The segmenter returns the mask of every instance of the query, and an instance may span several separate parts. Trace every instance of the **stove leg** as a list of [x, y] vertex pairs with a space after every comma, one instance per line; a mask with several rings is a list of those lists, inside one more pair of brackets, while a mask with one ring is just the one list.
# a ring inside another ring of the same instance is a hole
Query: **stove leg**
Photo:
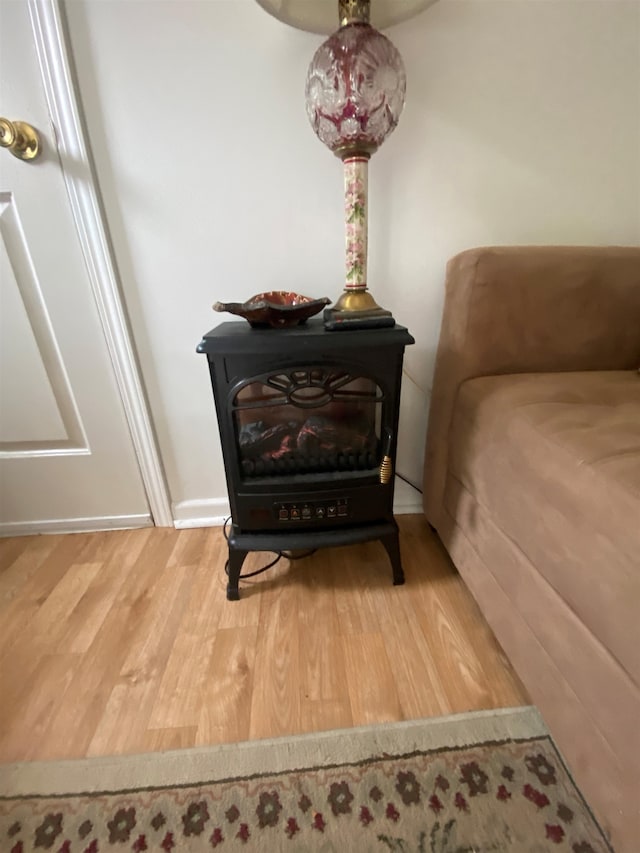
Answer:
[[228, 567], [227, 601], [240, 600], [239, 585], [239, 579], [242, 566], [246, 557], [249, 552], [243, 549], [236, 549], [230, 547], [228, 557]]
[[396, 530], [381, 537], [381, 541], [388, 555], [391, 564], [393, 575], [393, 585], [402, 585], [405, 581], [404, 573], [402, 569], [399, 542], [399, 533], [396, 527]]

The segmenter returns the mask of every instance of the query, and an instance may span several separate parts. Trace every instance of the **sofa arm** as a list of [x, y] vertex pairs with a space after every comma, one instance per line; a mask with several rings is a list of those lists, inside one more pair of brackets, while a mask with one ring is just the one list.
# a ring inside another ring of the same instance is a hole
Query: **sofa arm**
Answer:
[[583, 370], [629, 369], [640, 366], [640, 248], [612, 247], [515, 247], [475, 248], [455, 256], [447, 266], [445, 302], [432, 391], [425, 458], [424, 507], [427, 518], [437, 528], [440, 522], [447, 468], [448, 436], [458, 386], [468, 378], [497, 374]]

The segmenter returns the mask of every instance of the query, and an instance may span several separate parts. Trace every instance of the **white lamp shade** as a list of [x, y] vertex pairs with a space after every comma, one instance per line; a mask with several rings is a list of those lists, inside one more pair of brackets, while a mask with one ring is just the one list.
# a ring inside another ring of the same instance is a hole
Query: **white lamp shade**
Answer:
[[[283, 22], [300, 29], [320, 34], [331, 34], [339, 28], [338, 0], [256, 0], [268, 13]], [[370, 22], [373, 27], [380, 30], [412, 17], [436, 2], [438, 0], [372, 0]]]

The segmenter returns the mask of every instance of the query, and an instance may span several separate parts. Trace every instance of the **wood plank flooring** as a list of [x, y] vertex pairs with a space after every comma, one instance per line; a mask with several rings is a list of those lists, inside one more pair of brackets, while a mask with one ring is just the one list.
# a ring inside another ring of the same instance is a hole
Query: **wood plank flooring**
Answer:
[[[220, 528], [175, 531], [168, 529], [25, 537], [0, 540], [0, 762], [130, 753], [213, 744], [523, 704], [530, 702], [474, 602], [423, 516], [399, 516], [406, 585], [394, 588], [386, 555], [380, 543], [322, 550], [301, 561], [283, 560], [266, 574], [242, 582], [240, 602], [226, 602], [226, 545]], [[244, 572], [263, 566], [272, 555], [250, 554]]]

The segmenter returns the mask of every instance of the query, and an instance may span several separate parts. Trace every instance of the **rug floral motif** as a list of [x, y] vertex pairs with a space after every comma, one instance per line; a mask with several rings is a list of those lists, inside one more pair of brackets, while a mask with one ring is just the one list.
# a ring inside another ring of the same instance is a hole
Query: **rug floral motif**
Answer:
[[304, 851], [339, 852], [396, 851], [403, 853], [489, 853], [495, 851], [589, 853], [612, 853], [610, 848], [548, 736], [529, 739], [413, 753], [402, 756], [383, 755], [356, 763], [182, 786], [41, 797], [3, 798], [0, 802], [0, 850], [15, 853], [50, 851], [57, 853], [104, 853], [108, 851], [269, 851]]

